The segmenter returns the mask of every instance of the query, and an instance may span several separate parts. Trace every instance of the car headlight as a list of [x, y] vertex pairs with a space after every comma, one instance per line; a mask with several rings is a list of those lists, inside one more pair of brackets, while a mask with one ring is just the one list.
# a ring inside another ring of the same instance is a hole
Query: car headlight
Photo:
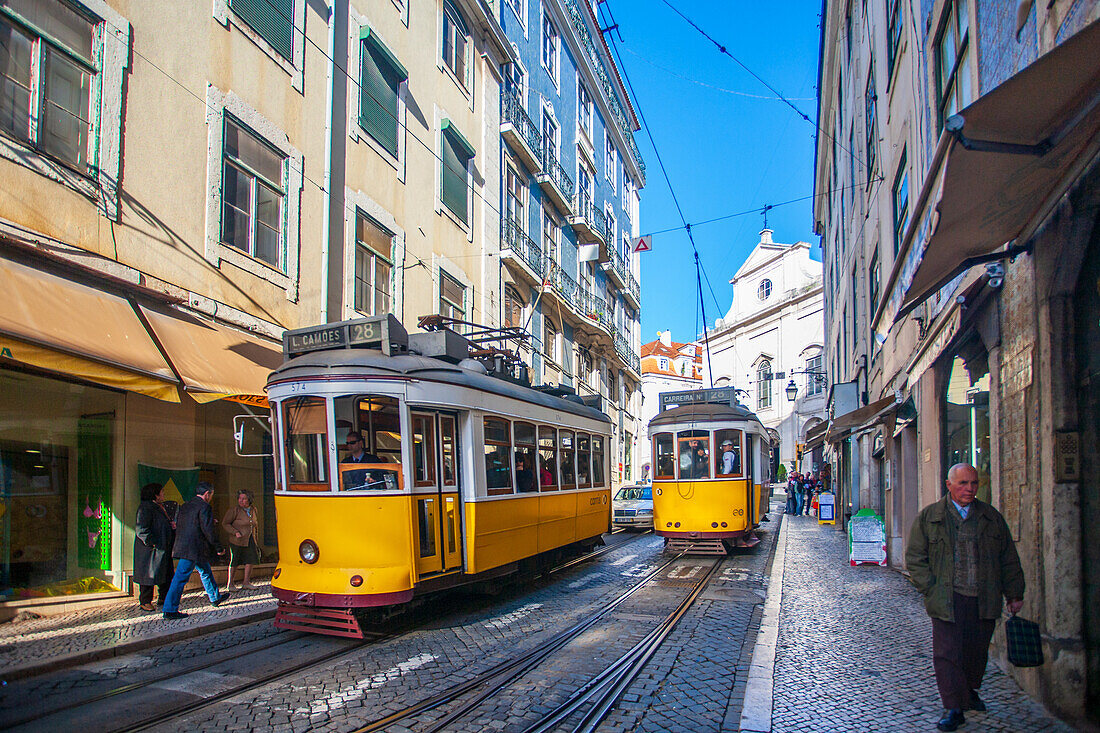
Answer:
[[316, 543], [311, 540], [307, 539], [302, 541], [299, 547], [299, 554], [302, 560], [308, 564], [312, 564], [316, 563], [319, 557], [319, 549]]
[[637, 511], [637, 515], [652, 515], [654, 511], [650, 508], [651, 509], [638, 509]]

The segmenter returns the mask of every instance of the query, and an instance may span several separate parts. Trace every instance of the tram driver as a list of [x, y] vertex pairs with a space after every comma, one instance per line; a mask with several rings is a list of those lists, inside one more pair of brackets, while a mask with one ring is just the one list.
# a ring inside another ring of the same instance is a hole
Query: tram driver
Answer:
[[[374, 454], [366, 451], [366, 447], [362, 434], [357, 431], [349, 431], [345, 442], [349, 453], [340, 461], [344, 464], [375, 464], [382, 463], [381, 459]], [[350, 490], [372, 488], [374, 484], [385, 484], [385, 479], [381, 472], [369, 471], [365, 469], [341, 471], [344, 490]]]

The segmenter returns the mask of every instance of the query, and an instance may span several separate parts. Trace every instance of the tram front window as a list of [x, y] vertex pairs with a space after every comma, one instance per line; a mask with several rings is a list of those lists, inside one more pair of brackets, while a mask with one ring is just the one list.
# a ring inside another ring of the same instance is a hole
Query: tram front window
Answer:
[[339, 486], [341, 491], [397, 491], [402, 487], [401, 466], [401, 437], [398, 399], [392, 397], [371, 395], [355, 395], [335, 399], [333, 404], [337, 435], [343, 434], [339, 471]]
[[673, 443], [673, 436], [669, 433], [661, 433], [654, 436], [654, 454], [656, 457], [656, 470], [655, 474], [656, 478], [675, 479], [675, 461]]
[[689, 430], [678, 433], [679, 451], [679, 473], [681, 479], [703, 479], [710, 478], [710, 449], [709, 432], [701, 430]]
[[283, 413], [284, 438], [286, 449], [287, 475], [287, 488], [291, 491], [327, 491], [327, 413], [325, 399], [321, 397], [297, 397], [284, 401], [281, 406]]

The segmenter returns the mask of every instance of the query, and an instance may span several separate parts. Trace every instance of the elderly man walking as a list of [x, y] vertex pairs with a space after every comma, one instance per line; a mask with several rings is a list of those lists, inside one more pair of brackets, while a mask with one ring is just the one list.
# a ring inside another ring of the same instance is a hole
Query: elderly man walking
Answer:
[[1009, 612], [1015, 614], [1022, 607], [1025, 585], [1021, 564], [1006, 522], [997, 509], [975, 498], [979, 482], [977, 470], [969, 464], [955, 464], [948, 472], [946, 483], [948, 495], [923, 509], [914, 523], [906, 551], [906, 561], [911, 580], [924, 597], [924, 603], [933, 625], [933, 663], [938, 689], [946, 711], [936, 726], [941, 731], [954, 731], [965, 722], [964, 710], [985, 711], [985, 706], [978, 694], [988, 659], [988, 647], [1005, 598]]

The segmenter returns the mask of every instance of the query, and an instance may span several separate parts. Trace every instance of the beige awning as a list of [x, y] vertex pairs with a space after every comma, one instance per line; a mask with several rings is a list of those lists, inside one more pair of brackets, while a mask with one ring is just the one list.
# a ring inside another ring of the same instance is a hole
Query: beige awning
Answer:
[[884, 417], [897, 406], [897, 397], [890, 396], [832, 419], [825, 439], [830, 442], [834, 442], [861, 428], [873, 425]]
[[3, 284], [3, 295], [0, 299], [0, 357], [111, 387], [135, 392], [174, 402], [179, 401], [174, 374], [127, 299], [14, 261], [0, 258], [0, 280]]
[[812, 450], [824, 443], [826, 434], [828, 430], [829, 426], [828, 422], [822, 422], [808, 430], [806, 434], [806, 439], [805, 450]]
[[909, 312], [970, 266], [1005, 256], [995, 254], [1009, 243], [1025, 244], [1062, 195], [1100, 151], [1100, 21], [1095, 21], [951, 118], [947, 127], [948, 144], [942, 171], [929, 171], [929, 183], [940, 188], [926, 203], [936, 208], [922, 241], [912, 241], [897, 287], [905, 293], [895, 314], [880, 320], [885, 326]]
[[200, 403], [230, 397], [249, 395], [259, 398], [264, 396], [268, 375], [283, 362], [281, 348], [246, 333], [173, 309], [160, 312], [140, 305], [143, 314], [178, 374], [182, 379], [189, 394]]

